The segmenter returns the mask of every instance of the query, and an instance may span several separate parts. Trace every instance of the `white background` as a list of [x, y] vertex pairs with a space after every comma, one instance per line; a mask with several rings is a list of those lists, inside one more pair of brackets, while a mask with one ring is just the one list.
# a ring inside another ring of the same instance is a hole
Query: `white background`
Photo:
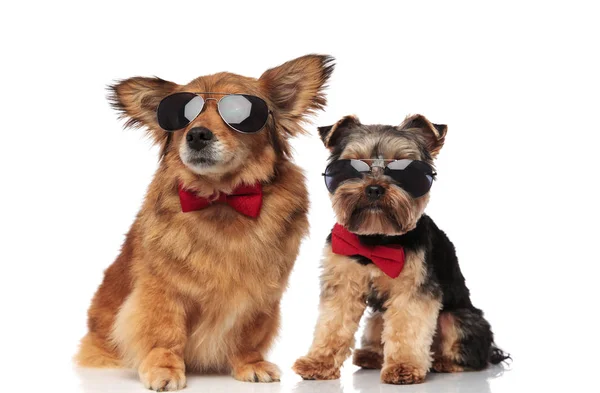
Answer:
[[[326, 391], [330, 392], [447, 391], [499, 392], [537, 390], [544, 387], [596, 390], [593, 380], [598, 358], [597, 299], [599, 194], [596, 187], [600, 77], [598, 12], [591, 6], [568, 1], [563, 5], [503, 1], [495, 4], [444, 2], [412, 6], [372, 2], [278, 2], [252, 2], [72, 2], [3, 2], [0, 12], [1, 43], [0, 262], [0, 378], [3, 391], [35, 389], [46, 391], [144, 391], [133, 373], [74, 369], [70, 359], [86, 329], [86, 310], [107, 266], [114, 260], [157, 166], [157, 152], [138, 130], [124, 132], [105, 99], [105, 85], [123, 77], [156, 75], [182, 84], [199, 76], [225, 70], [257, 78], [265, 69], [310, 52], [335, 55], [338, 63], [328, 89], [328, 107], [307, 127], [311, 135], [293, 140], [296, 161], [307, 171], [311, 201], [311, 235], [304, 242], [283, 301], [283, 332], [270, 357], [285, 371], [281, 384], [259, 385], [239, 383], [228, 377], [192, 377], [187, 391]], [[515, 360], [508, 370], [492, 369], [487, 372], [436, 376], [417, 387], [381, 386], [376, 372], [357, 372], [353, 366], [344, 367], [341, 382], [303, 382], [289, 370], [294, 359], [306, 352], [312, 338], [318, 299], [318, 268], [322, 244], [334, 221], [321, 175], [327, 154], [316, 134], [316, 125], [328, 125], [353, 112], [365, 123], [399, 124], [408, 113], [422, 113], [434, 122], [449, 124], [447, 141], [438, 160], [439, 181], [435, 183], [428, 212], [454, 242], [475, 304], [483, 308], [495, 331], [498, 344], [512, 354]]]

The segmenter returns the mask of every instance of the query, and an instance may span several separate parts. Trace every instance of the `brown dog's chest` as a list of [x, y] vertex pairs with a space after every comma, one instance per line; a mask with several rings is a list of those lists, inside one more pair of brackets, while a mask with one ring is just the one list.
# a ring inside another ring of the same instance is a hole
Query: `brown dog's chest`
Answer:
[[[259, 217], [253, 219], [241, 215], [228, 206], [224, 205], [212, 206], [201, 212], [183, 213], [185, 235], [176, 239], [171, 238], [160, 240], [173, 251], [181, 250], [180, 257], [195, 266], [208, 263], [212, 266], [225, 266], [243, 270], [261, 265], [266, 267], [279, 264], [283, 259], [288, 260], [290, 248], [299, 241], [298, 236], [304, 232], [303, 221], [307, 219], [305, 214], [295, 213], [297, 222], [290, 223], [287, 218], [294, 215], [293, 207], [289, 213], [284, 211], [279, 214], [275, 214], [267, 207], [263, 207], [263, 211]], [[268, 198], [266, 204], [270, 203]]]
[[[282, 293], [297, 255], [302, 238], [308, 230], [307, 213], [308, 204], [306, 188], [299, 172], [292, 172], [296, 175], [284, 180], [283, 185], [275, 184], [264, 187], [262, 208], [258, 217], [252, 218], [243, 215], [226, 204], [216, 204], [198, 211], [182, 213], [177, 194], [168, 195], [161, 200], [161, 205], [152, 208], [153, 213], [140, 218], [140, 224], [143, 254], [140, 259], [149, 264], [153, 274], [159, 275], [161, 279], [174, 285], [191, 300], [201, 303], [220, 297], [228, 299], [239, 293], [240, 299], [247, 297], [263, 299], [276, 298]], [[293, 189], [288, 188], [287, 184], [293, 184]]]

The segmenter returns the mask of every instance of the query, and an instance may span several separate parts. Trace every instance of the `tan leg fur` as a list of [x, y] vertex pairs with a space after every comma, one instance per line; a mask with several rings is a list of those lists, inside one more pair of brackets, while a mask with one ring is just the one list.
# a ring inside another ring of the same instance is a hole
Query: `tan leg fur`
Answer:
[[370, 271], [347, 257], [331, 253], [331, 247], [327, 245], [323, 265], [320, 312], [312, 345], [307, 355], [297, 360], [293, 367], [294, 371], [306, 379], [334, 379], [339, 378], [341, 365], [349, 355], [354, 343], [354, 336], [363, 313], [366, 307], [366, 296], [368, 289]]

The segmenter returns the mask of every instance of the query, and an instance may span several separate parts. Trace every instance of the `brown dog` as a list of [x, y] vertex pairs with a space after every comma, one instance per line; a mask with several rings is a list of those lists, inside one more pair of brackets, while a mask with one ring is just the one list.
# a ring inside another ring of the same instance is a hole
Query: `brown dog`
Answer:
[[[267, 71], [258, 79], [225, 73], [200, 77], [183, 86], [156, 78], [131, 78], [112, 86], [113, 104], [128, 119], [127, 126], [143, 126], [156, 144], [161, 145], [161, 160], [142, 207], [127, 236], [120, 255], [108, 269], [88, 312], [88, 333], [82, 340], [76, 359], [79, 365], [94, 367], [136, 367], [143, 385], [154, 390], [176, 390], [185, 387], [185, 370], [230, 371], [235, 378], [243, 381], [266, 382], [279, 380], [279, 369], [262, 358], [277, 334], [279, 322], [279, 303], [298, 252], [301, 240], [308, 230], [307, 214], [308, 200], [303, 175], [298, 167], [290, 162], [288, 138], [303, 132], [300, 124], [311, 112], [324, 108], [323, 88], [333, 69], [333, 60], [330, 56], [307, 55]], [[263, 128], [252, 134], [237, 132], [226, 124], [217, 109], [217, 101], [224, 94], [247, 94], [263, 99], [270, 113]], [[203, 111], [182, 129], [169, 133], [160, 128], [156, 111], [162, 99], [176, 92], [204, 93]], [[221, 198], [240, 187], [258, 184], [263, 201], [256, 218], [242, 214]], [[215, 200], [200, 210], [183, 213], [180, 188], [190, 195]]]

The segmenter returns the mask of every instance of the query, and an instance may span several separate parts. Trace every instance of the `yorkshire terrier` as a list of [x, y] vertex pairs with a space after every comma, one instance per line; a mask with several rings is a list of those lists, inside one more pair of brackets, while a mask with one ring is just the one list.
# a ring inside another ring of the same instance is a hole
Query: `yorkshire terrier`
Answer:
[[321, 284], [320, 313], [312, 345], [307, 355], [298, 359], [292, 369], [305, 379], [334, 379], [340, 377], [340, 368], [354, 346], [354, 336], [366, 306], [371, 308], [362, 340], [362, 348], [354, 351], [353, 361], [355, 365], [370, 369], [381, 369], [381, 382], [393, 384], [423, 383], [429, 369], [439, 372], [454, 372], [483, 369], [490, 363], [497, 364], [509, 357], [494, 344], [492, 331], [481, 310], [473, 306], [459, 266], [454, 246], [447, 237], [424, 212], [429, 199], [429, 191], [436, 175], [433, 162], [443, 145], [447, 130], [447, 125], [433, 124], [420, 114], [405, 119], [400, 126], [364, 125], [354, 116], [345, 117], [332, 126], [319, 128], [320, 135], [326, 147], [331, 151], [330, 162], [324, 174], [337, 220], [325, 246]]
[[185, 371], [230, 371], [237, 380], [256, 382], [278, 381], [281, 376], [278, 368], [263, 358], [276, 337], [279, 324], [280, 302], [301, 243], [308, 230], [308, 197], [303, 173], [290, 159], [289, 138], [303, 132], [301, 125], [308, 115], [325, 106], [324, 87], [333, 69], [333, 57], [318, 55], [307, 55], [266, 71], [257, 79], [225, 72], [200, 77], [183, 86], [157, 78], [136, 77], [122, 81], [111, 87], [113, 105], [127, 120], [127, 126], [144, 126], [152, 140], [160, 147], [160, 162], [141, 209], [126, 238], [119, 256], [107, 270], [88, 312], [88, 333], [82, 340], [76, 359], [79, 365], [93, 367], [131, 367], [137, 369], [140, 379], [147, 388], [159, 391], [182, 389], [186, 384]]

